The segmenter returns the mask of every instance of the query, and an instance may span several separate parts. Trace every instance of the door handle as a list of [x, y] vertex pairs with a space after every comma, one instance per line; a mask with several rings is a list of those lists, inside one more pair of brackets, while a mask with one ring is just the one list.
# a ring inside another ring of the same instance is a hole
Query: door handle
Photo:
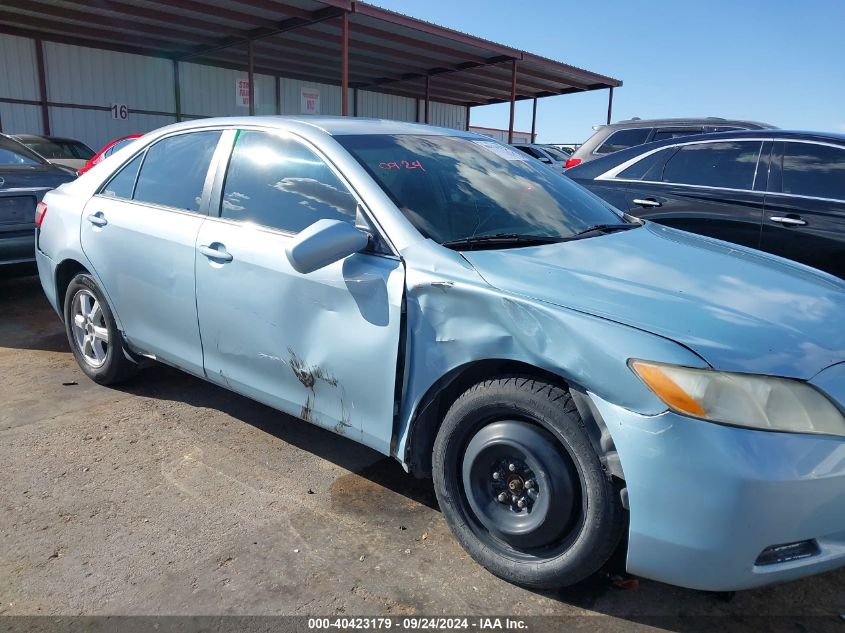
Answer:
[[787, 216], [771, 216], [769, 219], [774, 222], [780, 223], [780, 224], [788, 226], [803, 226], [808, 225], [806, 221], [797, 216], [793, 217]]
[[102, 212], [97, 212], [87, 216], [87, 220], [92, 224], [100, 227], [104, 226], [108, 224], [107, 220]]
[[233, 256], [226, 250], [224, 245], [216, 242], [209, 245], [203, 245], [199, 246], [200, 253], [209, 258], [222, 262], [227, 263], [233, 261]]
[[639, 206], [649, 208], [649, 207], [653, 208], [660, 207], [663, 205], [658, 201], [650, 198], [640, 199], [633, 199], [633, 203]]

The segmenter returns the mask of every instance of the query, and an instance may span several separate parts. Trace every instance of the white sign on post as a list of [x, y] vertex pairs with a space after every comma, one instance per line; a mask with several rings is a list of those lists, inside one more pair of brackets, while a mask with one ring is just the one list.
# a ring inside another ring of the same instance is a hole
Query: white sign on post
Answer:
[[250, 84], [248, 79], [236, 79], [236, 105], [240, 107], [249, 107], [250, 103]]
[[112, 118], [118, 120], [128, 120], [128, 109], [127, 105], [123, 104], [115, 104], [110, 105], [110, 110]]
[[318, 89], [312, 88], [302, 88], [301, 89], [301, 114], [311, 114], [320, 115], [320, 93]]

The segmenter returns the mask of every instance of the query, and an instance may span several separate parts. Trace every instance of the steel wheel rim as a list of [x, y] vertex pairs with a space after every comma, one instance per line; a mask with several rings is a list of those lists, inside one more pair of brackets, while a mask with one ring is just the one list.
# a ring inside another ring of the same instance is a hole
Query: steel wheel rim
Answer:
[[82, 289], [74, 295], [71, 308], [71, 328], [75, 345], [86, 363], [93, 368], [100, 368], [105, 362], [108, 354], [109, 334], [102, 307], [96, 297], [90, 291]]
[[536, 556], [563, 547], [580, 512], [580, 483], [576, 470], [567, 453], [551, 433], [530, 422], [508, 420], [494, 422], [483, 427], [470, 439], [465, 451], [461, 471], [464, 495], [470, 510], [490, 544], [513, 555]]

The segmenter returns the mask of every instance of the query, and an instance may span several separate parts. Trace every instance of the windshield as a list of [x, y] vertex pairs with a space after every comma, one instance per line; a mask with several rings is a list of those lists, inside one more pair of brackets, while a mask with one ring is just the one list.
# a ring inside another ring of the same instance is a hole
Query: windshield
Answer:
[[57, 141], [44, 139], [24, 142], [28, 147], [42, 156], [49, 159], [78, 159], [87, 160], [94, 156], [94, 152], [89, 148], [80, 142], [76, 141]]
[[355, 135], [335, 137], [368, 171], [404, 214], [422, 234], [441, 243], [454, 242], [487, 235], [514, 234], [542, 237], [569, 237], [598, 224], [617, 224], [625, 221], [611, 207], [573, 182], [519, 151], [495, 141], [470, 138], [433, 135]]
[[0, 137], [0, 166], [37, 166], [45, 164], [41, 158], [33, 153], [23, 145], [10, 139]]

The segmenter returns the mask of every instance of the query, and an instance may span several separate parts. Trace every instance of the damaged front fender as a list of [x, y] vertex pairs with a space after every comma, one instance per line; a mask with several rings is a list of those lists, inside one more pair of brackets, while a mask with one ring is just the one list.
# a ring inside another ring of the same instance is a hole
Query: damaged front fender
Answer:
[[[681, 345], [659, 336], [607, 319], [508, 293], [492, 287], [456, 252], [451, 259], [432, 252], [425, 243], [403, 254], [407, 262], [406, 283], [407, 339], [405, 349], [405, 377], [401, 406], [392, 444], [393, 454], [408, 467], [413, 467], [413, 455], [431, 448], [412, 445], [412, 438], [433, 437], [433, 433], [415, 434], [414, 427], [423, 409], [464, 370], [491, 361], [516, 364], [556, 376], [572, 387], [598, 394], [622, 407], [648, 416], [665, 411], [665, 405], [627, 368], [629, 358], [646, 358], [695, 367], [708, 367], [702, 359]], [[437, 265], [424, 269], [413, 262], [433, 258]], [[611, 435], [614, 421], [608, 419]]]

